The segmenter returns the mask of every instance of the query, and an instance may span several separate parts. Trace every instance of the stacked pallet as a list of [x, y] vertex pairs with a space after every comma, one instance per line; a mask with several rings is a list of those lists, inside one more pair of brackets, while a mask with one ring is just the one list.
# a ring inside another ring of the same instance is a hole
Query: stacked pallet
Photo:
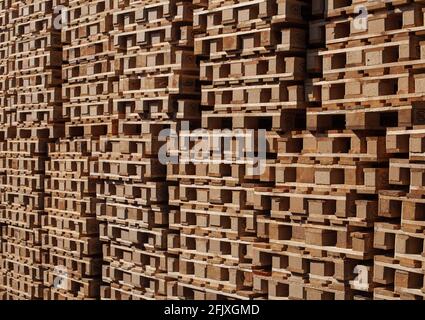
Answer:
[[[11, 47], [11, 43], [9, 42], [10, 28], [8, 10], [10, 5], [10, 1], [0, 1], [0, 81], [0, 102], [1, 114], [3, 114], [8, 102], [8, 64]], [[2, 233], [5, 227], [3, 218], [5, 209], [4, 196], [4, 191], [6, 175], [5, 158], [4, 150], [5, 138], [4, 132], [7, 132], [8, 127], [3, 118], [1, 118], [0, 123], [1, 132], [0, 141], [0, 175], [1, 179], [0, 188], [0, 301], [5, 297], [6, 293], [4, 285], [6, 284], [5, 271], [3, 268], [2, 243]]]
[[425, 92], [423, 78], [425, 67], [425, 38], [423, 32], [425, 25], [424, 15], [425, 5], [419, 1], [413, 3], [406, 1], [397, 5], [391, 11], [387, 12], [377, 10], [373, 15], [385, 17], [385, 25], [383, 19], [379, 25], [382, 34], [386, 36], [386, 49], [382, 50], [381, 67], [386, 68], [398, 87], [397, 96], [389, 96], [387, 100], [387, 114], [392, 113], [394, 121], [387, 130], [386, 149], [390, 155], [389, 166], [389, 188], [380, 192], [378, 214], [380, 222], [375, 224], [374, 247], [381, 251], [375, 256], [373, 281], [381, 286], [374, 291], [374, 299], [403, 300], [423, 300], [425, 296], [425, 277], [424, 264], [425, 258], [424, 233], [425, 219], [424, 184], [423, 176], [425, 168], [424, 157], [424, 133], [425, 124], [423, 96]]
[[[323, 58], [323, 80], [314, 84], [321, 89], [321, 107], [309, 108], [307, 115], [307, 128], [313, 136], [308, 146], [304, 139], [303, 152], [312, 160], [301, 178], [304, 182], [315, 182], [314, 200], [302, 203], [305, 211], [319, 213], [320, 218], [313, 222], [315, 226], [321, 224], [314, 233], [310, 230], [305, 233], [306, 240], [316, 233], [317, 241], [341, 254], [339, 261], [343, 261], [343, 275], [336, 276], [338, 271], [336, 262], [319, 276], [333, 276], [325, 287], [341, 286], [342, 298], [371, 299], [374, 287], [388, 281], [386, 270], [375, 270], [374, 279], [372, 269], [380, 259], [372, 260], [378, 249], [391, 250], [387, 238], [380, 233], [380, 217], [390, 217], [380, 196], [378, 205], [378, 193], [389, 188], [392, 173], [388, 169], [388, 153], [393, 153], [395, 140], [385, 138], [387, 128], [419, 125], [423, 123], [421, 103], [417, 102], [422, 96], [416, 73], [412, 67], [412, 60], [418, 59], [417, 45], [419, 40], [418, 36], [408, 30], [423, 24], [422, 4], [413, 4], [409, 1], [395, 2], [358, 2], [369, 14], [366, 20], [360, 20], [356, 6], [349, 1], [328, 1], [326, 9], [326, 49], [318, 54]], [[323, 298], [338, 298], [325, 290], [316, 288]], [[382, 276], [386, 280], [375, 281]], [[378, 287], [374, 293], [382, 291]]]
[[46, 218], [44, 228], [47, 232], [43, 246], [49, 249], [49, 259], [44, 283], [50, 288], [45, 293], [45, 299], [95, 299], [100, 297], [102, 261], [102, 251], [99, 235], [99, 223], [96, 216], [96, 205], [102, 201], [96, 197], [97, 178], [92, 175], [92, 169], [96, 166], [101, 134], [116, 134], [118, 114], [111, 108], [118, 78], [114, 63], [111, 38], [109, 34], [112, 27], [112, 13], [115, 8], [114, 0], [94, 0], [92, 1], [69, 1], [67, 5], [65, 24], [61, 30], [63, 47], [63, 57], [62, 72], [63, 82], [61, 95], [63, 100], [62, 118], [65, 122], [65, 131], [63, 137], [49, 146], [49, 161], [46, 165], [46, 191], [50, 197], [46, 199]]
[[11, 1], [7, 10], [9, 22], [12, 26], [9, 33], [10, 49], [8, 71], [8, 93], [7, 102], [2, 109], [2, 118], [7, 126], [7, 140], [2, 146], [2, 153], [5, 158], [6, 180], [3, 194], [5, 207], [1, 220], [7, 224], [3, 231], [3, 271], [6, 271], [4, 282], [8, 299], [43, 299], [43, 262], [46, 252], [42, 246], [44, 207], [44, 165], [47, 155], [47, 144], [64, 132], [62, 125], [54, 123], [60, 118], [61, 55], [60, 40], [60, 32], [54, 29], [53, 24], [55, 17], [53, 8], [61, 2], [49, 0], [37, 1]]
[[117, 96], [113, 100], [113, 114], [119, 114], [118, 131], [101, 137], [97, 163], [92, 173], [101, 179], [97, 191], [97, 197], [105, 202], [97, 206], [97, 216], [101, 220], [100, 237], [104, 242], [103, 247], [104, 263], [102, 275], [105, 285], [101, 293], [101, 299], [161, 299], [167, 297], [167, 287], [175, 282], [167, 273], [169, 264], [173, 268], [175, 258], [168, 259], [167, 243], [175, 238], [169, 227], [169, 216], [174, 207], [168, 206], [168, 194], [166, 178], [166, 166], [161, 163], [159, 157], [160, 148], [166, 141], [161, 142], [158, 136], [164, 129], [178, 130], [179, 121], [190, 118], [196, 112], [197, 86], [198, 71], [193, 54], [192, 19], [192, 1], [149, 1], [131, 0], [122, 3], [122, 7], [116, 9], [111, 16], [114, 31], [110, 32], [115, 51], [115, 66], [120, 72]]
[[[271, 267], [271, 277], [260, 277], [258, 287], [267, 292], [270, 299], [371, 299], [373, 290], [372, 275], [374, 249], [373, 244], [374, 222], [377, 218], [378, 202], [378, 191], [388, 186], [388, 159], [385, 148], [385, 120], [380, 121], [382, 107], [373, 102], [387, 99], [380, 90], [379, 62], [373, 61], [385, 45], [381, 46], [367, 43], [376, 30], [359, 32], [356, 27], [355, 10], [350, 1], [330, 1], [323, 2], [318, 1], [313, 4], [310, 21], [309, 46], [307, 65], [306, 97], [309, 102], [306, 121], [306, 131], [294, 133], [279, 145], [279, 162], [276, 166], [275, 177], [276, 187], [270, 192], [259, 193], [270, 198], [270, 219], [261, 220], [262, 229], [268, 231], [270, 246], [256, 251], [257, 264], [266, 270]], [[382, 77], [386, 82], [387, 78], [383, 73]]]
[[[249, 299], [267, 297], [266, 292], [256, 289], [255, 274], [261, 275], [252, 264], [254, 260], [254, 247], [267, 239], [258, 229], [258, 219], [267, 214], [267, 208], [255, 190], [272, 186], [274, 182], [274, 171], [272, 167], [277, 157], [277, 142], [279, 138], [303, 127], [305, 115], [305, 107], [303, 86], [305, 63], [306, 12], [309, 6], [309, 1], [205, 1], [194, 13], [195, 52], [201, 60], [200, 67], [202, 124], [203, 133], [216, 148], [208, 150], [206, 160], [193, 163], [183, 163], [169, 170], [180, 182], [170, 195], [170, 201], [180, 206], [179, 216], [174, 219], [173, 226], [180, 229], [180, 244], [178, 297], [182, 299]], [[192, 137], [202, 142], [203, 136], [193, 132]], [[219, 149], [219, 157], [215, 158], [213, 153]], [[258, 131], [264, 130], [264, 141]], [[234, 153], [243, 149], [244, 153]]]
[[43, 224], [43, 229], [47, 231], [43, 241], [43, 248], [49, 250], [44, 283], [50, 289], [45, 291], [44, 299], [50, 300], [91, 299], [99, 298], [100, 293], [101, 271], [102, 262], [101, 249], [99, 237], [99, 224], [96, 218], [96, 180], [90, 176], [90, 164], [96, 160], [92, 155], [92, 148], [96, 148], [98, 144], [92, 137], [68, 138], [62, 138], [59, 142], [49, 144], [49, 155], [50, 159], [46, 164], [46, 192], [45, 205], [46, 217]]
[[[273, 184], [266, 188], [257, 188], [255, 194], [258, 204], [266, 209], [265, 214], [257, 218], [257, 237], [267, 239], [267, 244], [254, 245], [253, 256], [253, 266], [255, 267], [254, 288], [257, 292], [262, 292], [267, 299], [323, 299], [322, 294], [314, 289], [320, 281], [320, 272], [327, 272], [333, 266], [331, 260], [321, 253], [320, 247], [327, 245], [315, 236], [314, 217], [320, 216], [321, 204], [319, 198], [311, 195], [314, 191], [314, 182], [305, 180], [315, 174], [306, 170], [315, 170], [308, 165], [309, 158], [302, 155], [307, 152], [306, 147], [314, 145], [315, 141], [311, 133], [305, 130], [305, 123], [300, 130], [292, 131], [287, 134], [281, 134], [277, 141], [277, 153], [275, 163], [268, 164], [268, 169], [272, 172]], [[304, 9], [305, 18], [308, 22], [305, 39], [307, 46], [303, 68], [304, 87], [302, 91], [306, 106], [311, 107], [320, 106], [320, 97], [317, 97], [317, 90], [313, 85], [322, 75], [321, 61], [318, 57], [318, 52], [324, 45], [324, 22], [323, 18], [324, 12], [323, 1], [313, 1], [310, 7]], [[306, 210], [305, 204], [312, 200], [311, 211]], [[324, 256], [317, 259], [318, 254]]]

